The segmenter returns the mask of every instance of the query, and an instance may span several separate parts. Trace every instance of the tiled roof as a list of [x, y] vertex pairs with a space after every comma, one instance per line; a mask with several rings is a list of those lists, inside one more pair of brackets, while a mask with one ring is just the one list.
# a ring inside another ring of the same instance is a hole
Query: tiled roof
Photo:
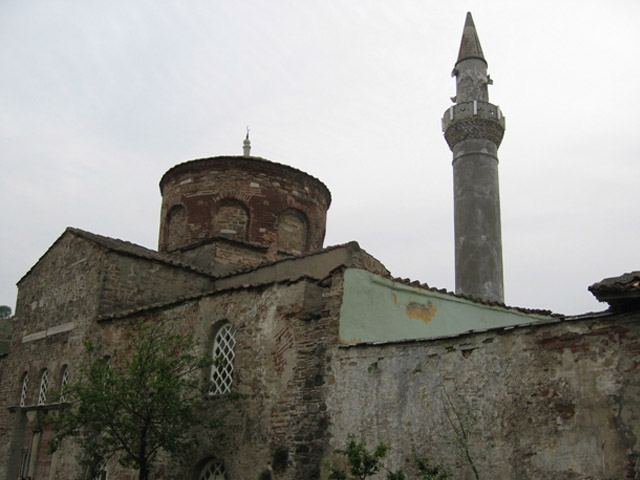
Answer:
[[292, 261], [299, 259], [321, 254], [333, 250], [341, 248], [352, 248], [364, 252], [356, 241], [351, 241], [346, 243], [334, 245], [302, 254], [283, 258], [268, 262], [261, 263], [257, 265], [248, 267], [240, 266], [235, 270], [216, 276], [216, 278], [222, 278], [241, 274], [245, 274], [265, 267], [283, 262]]
[[60, 240], [67, 233], [80, 237], [99, 245], [108, 250], [135, 257], [155, 261], [187, 270], [209, 277], [212, 277], [211, 273], [188, 264], [178, 261], [173, 257], [130, 242], [100, 235], [72, 227], [67, 227], [63, 233], [25, 274], [18, 282], [19, 283], [33, 270], [48, 253]]
[[165, 181], [174, 173], [199, 166], [204, 165], [208, 162], [212, 162], [230, 160], [235, 160], [239, 162], [250, 162], [267, 167], [276, 167], [308, 178], [315, 182], [325, 191], [329, 206], [332, 200], [330, 191], [326, 185], [318, 178], [294, 167], [266, 159], [262, 157], [252, 156], [247, 157], [243, 156], [216, 156], [214, 157], [208, 157], [190, 160], [178, 164], [169, 169], [162, 177], [159, 184], [161, 192]]
[[160, 310], [187, 302], [221, 293], [238, 290], [243, 290], [251, 288], [260, 288], [271, 285], [278, 284], [285, 284], [283, 285], [294, 284], [303, 280], [318, 281], [306, 275], [302, 275], [293, 279], [285, 279], [258, 283], [237, 285], [223, 288], [217, 288], [204, 292], [191, 295], [183, 296], [167, 301], [141, 306], [135, 307], [125, 310], [106, 314], [98, 315], [97, 320], [102, 321], [127, 317], [133, 315], [151, 311]]
[[606, 278], [588, 287], [588, 288], [597, 298], [599, 294], [606, 293], [620, 293], [632, 291], [640, 291], [640, 271], [634, 271], [615, 277]]
[[465, 295], [458, 294], [449, 290], [431, 287], [426, 283], [422, 283], [419, 281], [413, 281], [407, 278], [392, 277], [392, 281], [415, 287], [425, 289], [430, 291], [468, 300], [481, 305], [496, 306], [528, 314], [551, 316], [559, 318], [564, 318], [564, 315], [552, 312], [552, 311], [544, 309], [534, 309], [522, 307], [510, 306], [500, 302], [480, 299]]
[[126, 241], [96, 234], [72, 227], [67, 227], [67, 231], [103, 246], [109, 250], [136, 257], [156, 261], [189, 270], [207, 276], [212, 276], [206, 271], [185, 263], [178, 261], [173, 257], [169, 255], [160, 253], [142, 246]]
[[588, 287], [589, 291], [600, 301], [609, 303], [611, 309], [618, 310], [635, 310], [640, 309], [640, 271], [634, 271], [615, 277], [606, 278]]

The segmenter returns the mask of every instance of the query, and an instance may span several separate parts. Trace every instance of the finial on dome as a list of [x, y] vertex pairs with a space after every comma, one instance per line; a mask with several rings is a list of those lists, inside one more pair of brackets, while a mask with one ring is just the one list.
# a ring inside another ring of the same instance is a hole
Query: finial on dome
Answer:
[[243, 155], [246, 157], [250, 157], [251, 145], [249, 137], [249, 128], [247, 125], [246, 130], [246, 136], [243, 142]]

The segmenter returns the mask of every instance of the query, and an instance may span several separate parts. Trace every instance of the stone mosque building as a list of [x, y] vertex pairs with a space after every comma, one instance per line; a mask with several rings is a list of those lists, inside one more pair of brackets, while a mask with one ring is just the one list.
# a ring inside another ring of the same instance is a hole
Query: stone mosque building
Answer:
[[[78, 447], [68, 440], [52, 455], [46, 450], [53, 433], [38, 413], [63, 407], [54, 394], [77, 376], [84, 360], [83, 339], [92, 338], [106, 355], [118, 349], [132, 324], [162, 322], [193, 336], [217, 359], [210, 372], [213, 403], [231, 392], [238, 393], [223, 424], [225, 442], [203, 442], [178, 464], [167, 461], [153, 472], [152, 478], [210, 480], [313, 480], [327, 477], [325, 462], [353, 436], [374, 445], [381, 441], [393, 446], [387, 460], [390, 468], [405, 467], [413, 452], [447, 468], [457, 480], [475, 478], [469, 461], [455, 448], [460, 439], [447, 418], [459, 416], [466, 431], [465, 444], [482, 479], [640, 479], [640, 271], [601, 281], [588, 288], [609, 309], [572, 317], [506, 306], [503, 302], [502, 262], [498, 184], [498, 149], [506, 127], [501, 109], [489, 102], [487, 65], [472, 19], [468, 13], [455, 69], [456, 97], [442, 118], [444, 135], [453, 153], [455, 212], [456, 293], [391, 276], [382, 263], [354, 243], [322, 247], [331, 193], [320, 180], [289, 166], [251, 155], [248, 134], [243, 155], [196, 159], [174, 166], [159, 180], [162, 201], [158, 251], [69, 227], [18, 282], [19, 290], [9, 353], [0, 358], [0, 479], [84, 479], [75, 458]], [[105, 463], [103, 479], [138, 478], [112, 459]]]

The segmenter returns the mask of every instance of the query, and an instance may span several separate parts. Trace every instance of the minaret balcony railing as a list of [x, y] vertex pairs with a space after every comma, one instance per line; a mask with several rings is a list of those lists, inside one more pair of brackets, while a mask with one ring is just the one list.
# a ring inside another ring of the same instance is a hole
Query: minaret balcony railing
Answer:
[[444, 114], [442, 120], [442, 131], [445, 132], [451, 124], [464, 120], [475, 118], [486, 120], [492, 120], [499, 123], [504, 130], [506, 123], [505, 118], [501, 111], [499, 106], [483, 101], [474, 100], [469, 102], [460, 103], [450, 106]]

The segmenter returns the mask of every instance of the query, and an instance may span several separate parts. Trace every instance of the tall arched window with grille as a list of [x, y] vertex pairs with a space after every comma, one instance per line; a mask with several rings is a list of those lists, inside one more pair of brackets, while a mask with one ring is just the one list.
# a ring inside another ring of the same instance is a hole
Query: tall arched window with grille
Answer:
[[48, 371], [46, 368], [42, 371], [39, 391], [38, 400], [38, 405], [46, 405], [46, 400], [49, 383]]
[[60, 380], [60, 385], [59, 400], [62, 404], [65, 400], [65, 390], [69, 382], [69, 370], [68, 365], [64, 365], [62, 368]]
[[226, 470], [223, 464], [213, 459], [206, 463], [200, 471], [198, 476], [198, 480], [227, 480]]
[[211, 383], [211, 395], [223, 395], [230, 392], [233, 378], [235, 351], [236, 342], [235, 337], [236, 330], [234, 326], [225, 321], [219, 328], [214, 338], [212, 349], [213, 364], [212, 364], [210, 377]]
[[27, 372], [24, 372], [22, 378], [20, 396], [19, 401], [19, 405], [23, 408], [26, 404], [27, 395], [28, 389], [28, 381], [29, 381]]

